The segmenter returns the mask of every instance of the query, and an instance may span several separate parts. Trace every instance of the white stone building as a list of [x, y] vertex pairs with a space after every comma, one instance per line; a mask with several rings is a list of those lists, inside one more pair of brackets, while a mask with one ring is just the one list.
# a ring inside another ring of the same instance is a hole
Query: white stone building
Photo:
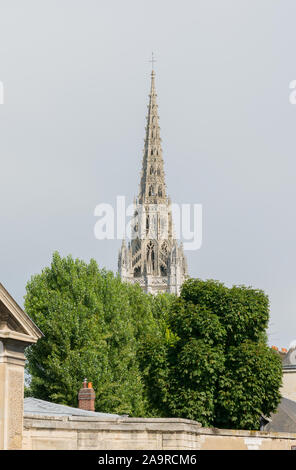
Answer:
[[179, 294], [181, 285], [188, 276], [186, 260], [183, 251], [183, 245], [178, 243], [174, 234], [171, 205], [166, 189], [159, 124], [158, 108], [156, 100], [155, 79], [155, 74], [152, 70], [151, 79], [151, 88], [149, 99], [146, 133], [139, 194], [134, 203], [134, 216], [131, 226], [131, 241], [127, 244], [123, 241], [118, 260], [118, 269], [122, 280], [133, 283], [138, 283], [148, 293], [167, 292]]

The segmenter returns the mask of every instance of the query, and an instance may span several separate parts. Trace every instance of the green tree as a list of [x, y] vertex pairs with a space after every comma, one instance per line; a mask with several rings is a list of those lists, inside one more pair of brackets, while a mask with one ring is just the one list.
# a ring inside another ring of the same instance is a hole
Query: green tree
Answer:
[[280, 400], [279, 389], [281, 382], [281, 362], [276, 354], [267, 346], [266, 333], [269, 315], [268, 298], [263, 292], [242, 286], [229, 288], [216, 281], [187, 280], [184, 284], [179, 298], [169, 294], [146, 295], [139, 286], [124, 283], [110, 272], [99, 268], [94, 260], [87, 264], [71, 257], [61, 258], [58, 253], [54, 253], [51, 266], [29, 280], [25, 302], [25, 309], [45, 335], [37, 344], [27, 349], [27, 370], [32, 379], [25, 395], [77, 406], [77, 393], [85, 376], [92, 381], [96, 392], [96, 409], [104, 412], [127, 413], [133, 416], [174, 416], [198, 420], [205, 426], [252, 429], [258, 429], [261, 414], [267, 415], [275, 410]]
[[160, 416], [173, 416], [194, 419], [206, 426], [241, 429], [258, 429], [261, 415], [268, 415], [276, 409], [280, 399], [279, 389], [281, 384], [281, 360], [267, 345], [266, 336], [269, 314], [269, 302], [264, 292], [243, 286], [228, 288], [216, 281], [202, 281], [198, 279], [190, 279], [183, 284], [181, 296], [174, 300], [167, 321], [166, 331], [162, 331], [162, 335], [149, 338], [141, 351], [142, 359], [143, 375], [148, 392], [147, 397], [154, 414]]
[[27, 293], [25, 299], [25, 309], [45, 335], [37, 344], [27, 349], [27, 370], [31, 377], [30, 392], [35, 397], [77, 407], [77, 393], [85, 376], [92, 381], [96, 392], [96, 409], [103, 412], [124, 413], [136, 416], [144, 416], [146, 412], [146, 398], [137, 355], [138, 349], [147, 336], [156, 336], [159, 327], [153, 316], [151, 297], [144, 294], [140, 287], [123, 283], [109, 271], [99, 269], [94, 259], [87, 264], [80, 260], [73, 260], [71, 256], [62, 259], [58, 253], [54, 253], [51, 266], [43, 270], [41, 274], [33, 276], [27, 285]]

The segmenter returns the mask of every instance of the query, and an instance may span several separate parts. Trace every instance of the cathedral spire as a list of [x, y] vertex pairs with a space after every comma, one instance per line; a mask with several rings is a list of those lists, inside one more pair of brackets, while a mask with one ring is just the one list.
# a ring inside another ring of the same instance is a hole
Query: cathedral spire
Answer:
[[143, 154], [142, 171], [138, 198], [134, 201], [134, 215], [131, 228], [131, 241], [127, 247], [123, 243], [118, 258], [118, 268], [122, 280], [133, 283], [138, 283], [147, 293], [168, 292], [179, 294], [181, 285], [187, 277], [187, 267], [182, 248], [178, 244], [173, 233], [173, 227], [171, 203], [166, 194], [166, 188], [160, 134], [157, 98], [155, 83], [155, 73], [152, 69], [145, 140]]
[[155, 86], [155, 73], [152, 69], [151, 78], [151, 87], [149, 96], [149, 100], [147, 121], [142, 168], [142, 172], [140, 185], [139, 202], [142, 203], [165, 203], [166, 199], [166, 193], [165, 178], [164, 174], [162, 153], [158, 112], [157, 97]]

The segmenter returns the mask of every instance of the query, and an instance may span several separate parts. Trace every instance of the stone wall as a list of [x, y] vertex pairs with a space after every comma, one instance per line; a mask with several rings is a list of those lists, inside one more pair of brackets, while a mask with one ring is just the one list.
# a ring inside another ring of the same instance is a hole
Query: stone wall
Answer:
[[291, 400], [296, 401], [296, 367], [292, 368], [284, 368], [283, 371], [283, 383], [280, 392], [282, 396]]
[[24, 415], [23, 449], [42, 449], [95, 450], [129, 449], [140, 450], [162, 450], [195, 449], [199, 450], [218, 449], [234, 449], [290, 450], [292, 445], [296, 446], [296, 434], [272, 433], [252, 431], [240, 431], [202, 428], [200, 424], [191, 420], [172, 418], [135, 418], [101, 419], [90, 417], [48, 417], [40, 415]]
[[2, 362], [0, 361], [0, 449], [20, 449], [22, 446], [23, 416], [23, 402], [24, 376], [23, 367], [13, 363], [7, 362]]

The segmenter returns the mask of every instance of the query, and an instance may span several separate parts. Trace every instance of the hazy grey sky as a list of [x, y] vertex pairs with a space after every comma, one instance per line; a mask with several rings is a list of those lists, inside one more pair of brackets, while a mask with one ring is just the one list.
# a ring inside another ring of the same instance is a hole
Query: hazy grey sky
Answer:
[[296, 78], [295, 41], [296, 0], [152, 0], [148, 1], [134, 0], [0, 0], [0, 78], [5, 88], [5, 103], [0, 105], [1, 207], [0, 280], [22, 306], [27, 279], [49, 264], [54, 250], [87, 260], [94, 257], [101, 266], [116, 270], [119, 241], [99, 241], [94, 238], [94, 207], [101, 202], [114, 203], [117, 195], [126, 195], [131, 201], [138, 189], [150, 81], [151, 51], [156, 55], [156, 82], [168, 192], [175, 203], [203, 203], [203, 244], [200, 250], [186, 253], [190, 274], [195, 277], [219, 279], [228, 285], [245, 284], [264, 289], [270, 297], [271, 305], [270, 343], [286, 347], [296, 336], [296, 221], [295, 217], [296, 127], [296, 106], [289, 103], [289, 82]]

